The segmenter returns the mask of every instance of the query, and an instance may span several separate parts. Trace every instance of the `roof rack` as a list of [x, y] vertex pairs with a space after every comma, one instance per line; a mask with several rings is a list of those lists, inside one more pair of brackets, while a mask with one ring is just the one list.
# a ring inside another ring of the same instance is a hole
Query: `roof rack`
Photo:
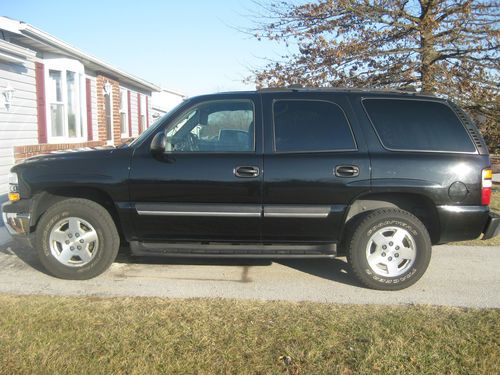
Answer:
[[403, 94], [415, 96], [430, 96], [434, 97], [436, 95], [422, 92], [417, 92], [415, 87], [387, 89], [373, 88], [360, 88], [338, 87], [305, 87], [301, 85], [295, 84], [285, 87], [269, 87], [256, 90], [263, 93], [268, 92], [303, 92], [307, 91], [326, 92], [343, 92], [366, 93], [390, 93]]

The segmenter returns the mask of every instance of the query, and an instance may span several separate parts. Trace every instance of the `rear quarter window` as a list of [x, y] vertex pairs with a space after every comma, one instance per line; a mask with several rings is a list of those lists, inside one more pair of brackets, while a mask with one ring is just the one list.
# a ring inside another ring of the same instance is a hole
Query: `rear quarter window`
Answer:
[[415, 151], [456, 152], [476, 152], [475, 147], [462, 123], [450, 107], [443, 103], [423, 100], [399, 99], [364, 99], [362, 103], [384, 147], [390, 150]]

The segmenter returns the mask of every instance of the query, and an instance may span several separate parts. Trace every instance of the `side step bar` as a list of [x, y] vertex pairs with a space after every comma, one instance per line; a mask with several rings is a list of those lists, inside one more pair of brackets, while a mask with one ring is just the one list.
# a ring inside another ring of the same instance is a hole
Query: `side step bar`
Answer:
[[314, 244], [275, 244], [245, 243], [241, 244], [214, 242], [195, 243], [179, 242], [163, 242], [159, 243], [130, 241], [131, 255], [140, 256], [192, 257], [209, 257], [242, 258], [334, 258], [336, 255], [336, 243]]

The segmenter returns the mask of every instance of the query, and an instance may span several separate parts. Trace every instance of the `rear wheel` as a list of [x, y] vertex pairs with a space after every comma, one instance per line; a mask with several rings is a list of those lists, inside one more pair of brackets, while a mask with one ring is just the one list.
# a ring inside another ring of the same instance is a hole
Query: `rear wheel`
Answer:
[[362, 284], [373, 289], [386, 290], [398, 290], [403, 289], [415, 283], [425, 272], [430, 261], [432, 248], [430, 238], [427, 230], [420, 220], [408, 212], [398, 209], [379, 209], [368, 214], [356, 223], [348, 235], [347, 242], [347, 257], [353, 273]]
[[119, 236], [113, 220], [107, 210], [95, 202], [84, 199], [73, 198], [59, 202], [45, 212], [37, 226], [36, 246], [41, 263], [54, 276], [66, 279], [88, 279], [99, 275], [109, 267], [116, 257], [119, 247]]

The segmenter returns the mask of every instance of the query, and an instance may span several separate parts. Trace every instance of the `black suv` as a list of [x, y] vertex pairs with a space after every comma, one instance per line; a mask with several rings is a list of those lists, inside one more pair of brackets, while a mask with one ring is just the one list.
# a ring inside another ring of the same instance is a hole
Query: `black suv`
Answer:
[[104, 272], [114, 260], [121, 243], [128, 243], [132, 254], [143, 255], [234, 257], [305, 258], [347, 256], [354, 276], [367, 287], [389, 290], [402, 289], [416, 282], [426, 270], [431, 256], [431, 245], [498, 235], [500, 218], [488, 210], [493, 178], [487, 148], [478, 130], [463, 111], [448, 101], [430, 96], [399, 92], [323, 89], [277, 89], [252, 92], [221, 93], [189, 99], [162, 118], [131, 143], [117, 148], [47, 155], [32, 158], [12, 168], [10, 179], [11, 200], [3, 206], [4, 221], [12, 235], [26, 238], [32, 243], [46, 269], [58, 278], [87, 279]]

